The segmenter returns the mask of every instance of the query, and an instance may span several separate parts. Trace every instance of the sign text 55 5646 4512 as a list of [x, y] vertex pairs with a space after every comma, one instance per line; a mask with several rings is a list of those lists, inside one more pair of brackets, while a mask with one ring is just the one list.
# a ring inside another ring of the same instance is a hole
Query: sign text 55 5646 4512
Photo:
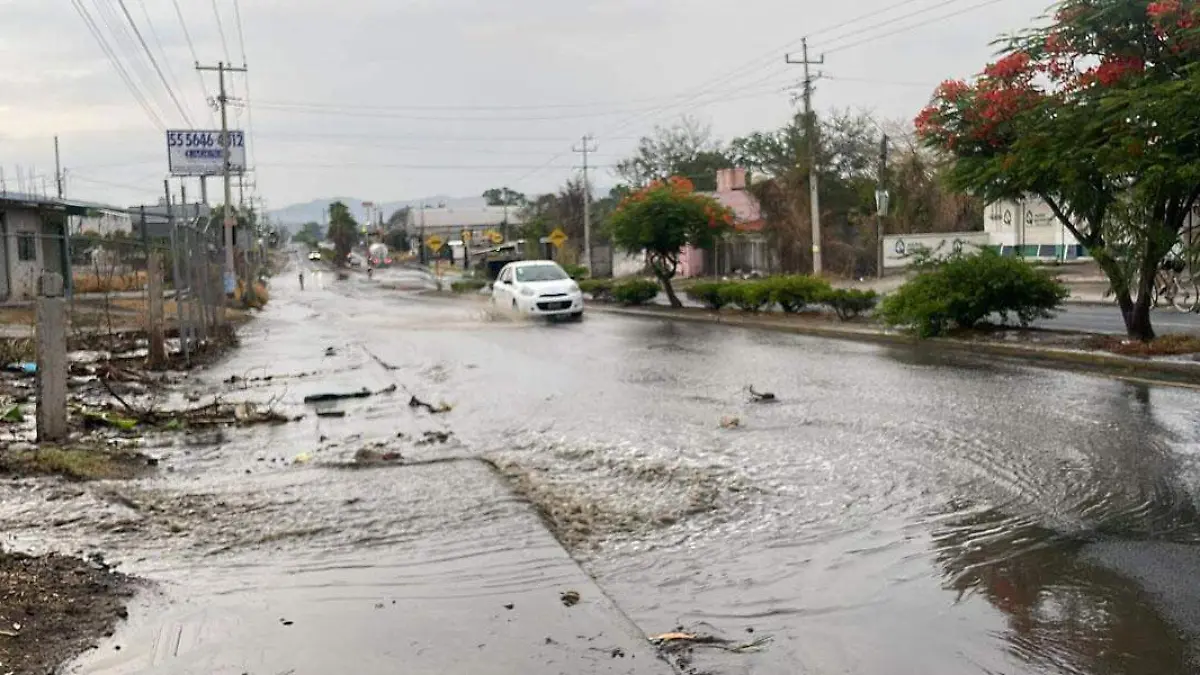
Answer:
[[[171, 174], [177, 176], [197, 176], [220, 175], [224, 170], [224, 157], [221, 130], [168, 130], [166, 134], [169, 168]], [[234, 173], [241, 173], [245, 171], [245, 134], [239, 130], [229, 130], [229, 149], [230, 171]]]

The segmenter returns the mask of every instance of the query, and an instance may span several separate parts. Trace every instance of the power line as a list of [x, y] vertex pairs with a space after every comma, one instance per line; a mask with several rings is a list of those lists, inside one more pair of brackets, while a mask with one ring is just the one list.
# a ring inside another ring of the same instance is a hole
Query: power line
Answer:
[[250, 79], [247, 62], [247, 57], [241, 13], [239, 0], [233, 0], [238, 39], [244, 71], [245, 83], [245, 104], [247, 115], [247, 148], [251, 166], [255, 165], [256, 159], [255, 153], [256, 147], [253, 126], [253, 110], [251, 105], [250, 84]]
[[[384, 107], [365, 107], [325, 104], [280, 104], [259, 102], [259, 108], [287, 113], [354, 117], [381, 118], [415, 121], [517, 122], [581, 119], [616, 116], [639, 111], [630, 109], [547, 115], [525, 116], [457, 116], [435, 115], [409, 115]], [[764, 88], [764, 82], [772, 76], [723, 93], [719, 96], [699, 103], [699, 105], [714, 104], [779, 93], [784, 82], [778, 81]], [[648, 109], [655, 112], [662, 106]], [[731, 96], [741, 91], [743, 96]]]
[[125, 62], [133, 77], [144, 91], [146, 98], [153, 103], [160, 116], [164, 118], [167, 107], [157, 95], [157, 88], [154, 83], [156, 78], [141, 58], [137, 57], [138, 48], [125, 22], [113, 8], [111, 0], [93, 0], [93, 4], [98, 10], [99, 15], [112, 37], [113, 52], [119, 57], [123, 56]]
[[226, 35], [217, 0], [212, 0], [212, 6], [219, 34], [226, 63], [231, 63]]
[[[182, 30], [191, 56], [194, 64], [199, 63], [199, 59], [189, 30], [178, 0], [172, 0], [177, 18]], [[210, 122], [215, 125], [215, 119], [214, 114], [211, 108], [208, 104], [208, 93], [202, 73], [197, 69], [196, 74], [199, 83], [202, 96], [202, 101], [207, 112]]]
[[822, 79], [834, 81], [894, 86], [920, 88], [932, 88], [937, 83], [908, 81], [896, 81], [880, 79], [845, 76], [831, 75], [826, 73], [822, 75]]
[[[876, 35], [870, 36], [842, 45], [838, 45], [826, 50], [826, 54], [844, 51], [870, 42], [874, 42], [949, 19], [1001, 2], [1003, 0], [985, 0], [985, 1], [959, 10], [923, 21], [911, 24]], [[960, 0], [949, 0], [949, 2], [943, 2], [942, 6], [948, 5]]]
[[148, 58], [163, 85], [180, 113], [189, 126], [193, 125], [186, 110], [178, 98], [153, 53], [147, 44], [135, 22], [128, 10], [124, 0], [117, 0], [118, 5], [133, 31], [144, 52]]
[[93, 37], [137, 102], [151, 120], [153, 124], [161, 130], [165, 130], [165, 125], [162, 120], [149, 104], [146, 98], [138, 88], [110, 46], [92, 17], [80, 0], [70, 0]]

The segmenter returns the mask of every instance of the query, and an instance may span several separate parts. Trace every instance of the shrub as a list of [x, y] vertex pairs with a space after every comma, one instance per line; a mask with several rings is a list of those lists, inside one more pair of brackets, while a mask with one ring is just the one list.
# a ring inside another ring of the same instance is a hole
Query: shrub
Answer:
[[611, 298], [614, 285], [613, 280], [603, 279], [584, 279], [577, 282], [582, 292], [588, 294], [595, 300], [603, 300]]
[[884, 299], [880, 307], [880, 316], [888, 324], [909, 327], [922, 337], [941, 335], [952, 327], [971, 328], [995, 313], [1005, 320], [1014, 313], [1023, 327], [1036, 319], [1048, 317], [1070, 293], [1064, 286], [1046, 273], [1016, 258], [1005, 258], [990, 249], [968, 255], [955, 255], [943, 260], [923, 263], [921, 273]]
[[844, 321], [852, 319], [875, 308], [878, 302], [878, 296], [875, 291], [855, 289], [831, 289], [821, 297], [820, 301], [832, 307], [840, 319]]
[[477, 292], [487, 286], [487, 282], [479, 279], [464, 278], [451, 283], [451, 290], [455, 293], [461, 294]]
[[771, 291], [771, 301], [779, 305], [784, 312], [792, 313], [799, 312], [807, 305], [821, 301], [832, 289], [828, 282], [819, 278], [803, 275], [777, 277], [767, 281]]
[[630, 280], [614, 285], [611, 292], [613, 298], [618, 302], [625, 305], [643, 305], [654, 299], [658, 294], [660, 289], [657, 282], [648, 280]]
[[587, 278], [590, 276], [590, 272], [587, 266], [570, 264], [565, 264], [560, 267], [573, 279], [578, 280]]
[[727, 282], [700, 282], [689, 288], [686, 292], [689, 298], [704, 304], [707, 309], [720, 310], [729, 303], [730, 299], [726, 291], [731, 284]]
[[727, 301], [746, 312], [759, 312], [772, 302], [773, 281], [746, 281], [727, 284], [723, 292]]

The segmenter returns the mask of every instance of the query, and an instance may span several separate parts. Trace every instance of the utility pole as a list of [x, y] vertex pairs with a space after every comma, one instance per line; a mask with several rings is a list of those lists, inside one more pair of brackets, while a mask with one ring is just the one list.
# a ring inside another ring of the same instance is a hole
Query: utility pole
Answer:
[[207, 176], [202, 175], [199, 179], [200, 183], [200, 195], [201, 203], [208, 205], [207, 182]]
[[222, 168], [224, 188], [224, 232], [225, 254], [225, 289], [228, 294], [236, 285], [233, 229], [237, 221], [236, 215], [232, 210], [232, 195], [230, 142], [227, 109], [228, 99], [225, 83], [225, 73], [230, 72], [247, 72], [247, 67], [234, 67], [219, 61], [217, 67], [196, 65], [197, 71], [217, 71], [219, 76], [219, 94], [218, 99], [221, 123]]
[[590, 273], [592, 269], [591, 240], [591, 219], [590, 208], [591, 204], [588, 157], [590, 153], [598, 151], [598, 146], [593, 143], [594, 139], [591, 134], [587, 134], [582, 137], [581, 145], [577, 148], [573, 148], [574, 151], [582, 154], [582, 162], [584, 197], [584, 208], [583, 212], [584, 226], [584, 263]]
[[55, 159], [56, 173], [57, 195], [60, 200], [64, 197], [64, 184], [60, 158], [59, 138], [55, 135], [54, 139]]
[[790, 55], [785, 56], [786, 63], [804, 65], [803, 97], [805, 112], [806, 137], [810, 165], [809, 170], [810, 197], [812, 229], [813, 276], [821, 276], [822, 270], [821, 235], [817, 151], [815, 119], [812, 107], [812, 84], [814, 80], [810, 73], [809, 65], [819, 65], [824, 63], [824, 55], [816, 60], [809, 60], [807, 38], [802, 39], [802, 60], [793, 60]]
[[502, 233], [505, 245], [509, 243], [509, 234], [508, 211], [511, 198], [511, 190], [506, 187], [502, 187], [502, 194], [503, 217], [502, 224]]
[[877, 211], [877, 278], [882, 279], [884, 275], [885, 250], [884, 245], [884, 219], [887, 214], [889, 197], [887, 189], [887, 167], [889, 138], [886, 133], [882, 135], [879, 160], [878, 188], [876, 193]]

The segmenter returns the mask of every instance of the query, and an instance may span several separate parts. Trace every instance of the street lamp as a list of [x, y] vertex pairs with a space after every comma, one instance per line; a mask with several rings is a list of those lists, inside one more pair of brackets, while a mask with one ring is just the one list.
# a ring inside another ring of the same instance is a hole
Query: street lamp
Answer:
[[876, 214], [877, 228], [877, 277], [882, 279], [884, 275], [884, 219], [887, 215], [889, 206], [890, 194], [887, 190], [882, 188], [875, 191], [875, 198], [877, 210]]

